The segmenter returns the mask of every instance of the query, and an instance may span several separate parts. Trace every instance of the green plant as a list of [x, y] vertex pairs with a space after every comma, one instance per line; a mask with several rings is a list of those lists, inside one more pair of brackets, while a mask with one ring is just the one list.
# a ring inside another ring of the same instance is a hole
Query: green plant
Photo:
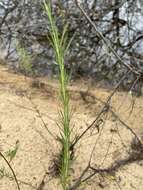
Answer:
[[28, 52], [24, 49], [26, 48], [24, 48], [19, 44], [21, 43], [17, 43], [16, 48], [17, 52], [19, 56], [19, 67], [20, 71], [24, 73], [26, 75], [31, 74], [33, 73], [32, 66], [32, 56], [28, 54]]
[[[0, 158], [4, 158], [2, 159], [4, 160], [11, 171], [12, 172], [12, 176], [6, 171], [5, 167], [0, 168], [0, 179], [4, 178], [2, 177], [7, 177], [11, 180], [15, 180], [17, 187], [18, 190], [20, 190], [20, 187], [15, 173], [10, 163], [15, 157], [19, 147], [19, 141], [17, 141], [14, 149], [12, 150], [10, 150], [4, 154], [6, 154], [6, 157], [1, 151], [0, 154]], [[8, 156], [9, 160], [7, 158]]]
[[0, 180], [5, 177], [6, 177], [11, 180], [13, 180], [13, 176], [8, 172], [6, 171], [5, 167], [1, 167], [3, 168], [0, 168]]
[[9, 159], [9, 162], [11, 162], [15, 157], [17, 153], [19, 146], [19, 141], [17, 141], [15, 145], [14, 149], [9, 149], [6, 153], [6, 157], [10, 158]]
[[70, 151], [70, 139], [71, 135], [70, 124], [70, 118], [71, 120], [69, 101], [69, 96], [67, 88], [68, 82], [69, 81], [68, 76], [65, 69], [64, 62], [65, 55], [67, 51], [70, 44], [70, 43], [71, 42], [67, 43], [67, 25], [64, 25], [63, 30], [60, 35], [60, 33], [56, 25], [56, 20], [52, 14], [50, 2], [44, 2], [44, 9], [47, 15], [50, 25], [50, 35], [49, 39], [54, 50], [55, 56], [56, 61], [59, 66], [59, 76], [60, 90], [60, 94], [61, 106], [62, 108], [59, 113], [60, 119], [60, 124], [57, 125], [61, 128], [60, 133], [60, 139], [59, 137], [62, 146], [62, 150], [59, 157], [61, 163], [59, 167], [60, 169], [61, 185], [62, 183], [63, 190], [67, 190], [68, 188], [69, 180], [70, 158], [71, 160]]

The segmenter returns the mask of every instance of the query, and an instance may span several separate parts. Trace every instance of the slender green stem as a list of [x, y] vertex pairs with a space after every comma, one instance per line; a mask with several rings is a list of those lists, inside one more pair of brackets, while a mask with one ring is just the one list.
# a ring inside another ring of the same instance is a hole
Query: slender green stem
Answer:
[[62, 35], [60, 35], [55, 23], [56, 23], [54, 18], [52, 15], [51, 7], [49, 3], [44, 2], [44, 8], [49, 20], [51, 30], [50, 31], [50, 38], [53, 49], [54, 49], [56, 62], [58, 63], [59, 67], [60, 75], [59, 73], [60, 90], [60, 94], [62, 109], [60, 112], [61, 121], [62, 125], [61, 137], [62, 147], [61, 163], [60, 170], [61, 182], [63, 189], [64, 190], [68, 190], [69, 178], [70, 158], [70, 114], [69, 97], [67, 88], [68, 82], [68, 77], [65, 69], [64, 62], [64, 57], [67, 50], [67, 47], [69, 47], [69, 44], [66, 44], [67, 26], [66, 24], [64, 27], [62, 33]]

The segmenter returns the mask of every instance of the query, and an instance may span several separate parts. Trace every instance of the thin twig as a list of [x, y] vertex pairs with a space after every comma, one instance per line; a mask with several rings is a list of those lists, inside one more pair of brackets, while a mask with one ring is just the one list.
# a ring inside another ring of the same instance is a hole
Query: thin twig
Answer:
[[110, 107], [109, 109], [110, 111], [117, 120], [118, 118], [118, 121], [132, 133], [137, 140], [140, 145], [142, 145], [142, 144], [139, 138], [132, 128], [130, 127], [122, 120], [120, 118]]
[[0, 156], [4, 159], [10, 169], [12, 173], [17, 186], [17, 189], [20, 190], [20, 187], [15, 173], [12, 167], [8, 161], [2, 153], [0, 151]]
[[82, 179], [87, 171], [89, 170], [90, 166], [89, 164], [84, 170], [80, 176], [75, 184], [68, 189], [71, 190], [76, 190], [77, 188], [77, 186], [78, 188], [80, 184], [82, 180]]
[[121, 58], [112, 47], [108, 41], [104, 36], [102, 33], [102, 32], [99, 31], [95, 24], [90, 18], [85, 11], [80, 5], [78, 2], [78, 0], [75, 0], [75, 2], [77, 6], [83, 15], [94, 29], [98, 36], [102, 39], [104, 43], [107, 47], [113, 54], [118, 60], [120, 62], [127, 68], [134, 73], [138, 75], [143, 75], [143, 72], [140, 70], [139, 70], [132, 65], [128, 65], [130, 64], [124, 62]]
[[109, 106], [110, 108], [109, 104], [111, 100], [111, 99], [120, 86], [122, 82], [123, 82], [127, 75], [130, 71], [127, 71], [126, 74], [123, 75], [123, 76], [117, 84], [112, 92], [108, 97], [106, 103], [104, 103], [104, 105], [99, 113], [92, 123], [83, 131], [81, 135], [77, 137], [71, 146], [72, 148], [73, 149], [77, 143], [87, 132], [88, 130], [89, 132], [90, 127], [91, 129], [94, 124], [95, 126], [95, 124], [99, 119], [100, 117], [101, 119], [102, 114], [103, 114], [109, 111]]

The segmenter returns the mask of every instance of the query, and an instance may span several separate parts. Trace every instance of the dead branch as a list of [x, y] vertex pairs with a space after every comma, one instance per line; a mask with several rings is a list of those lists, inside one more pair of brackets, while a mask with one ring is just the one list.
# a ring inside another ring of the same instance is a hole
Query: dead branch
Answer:
[[130, 65], [123, 61], [121, 58], [112, 47], [109, 42], [104, 36], [97, 28], [95, 24], [90, 18], [87, 14], [86, 12], [81, 6], [78, 1], [79, 0], [75, 0], [75, 3], [77, 7], [78, 7], [82, 14], [87, 20], [92, 27], [93, 27], [99, 38], [101, 38], [106, 46], [113, 54], [118, 60], [121, 64], [122, 64], [128, 69], [137, 75], [143, 75], [143, 71], [142, 71], [138, 69], [132, 65]]
[[20, 187], [15, 173], [12, 167], [8, 161], [2, 153], [0, 151], [0, 155], [4, 160], [6, 162], [12, 173], [17, 186], [17, 189], [20, 190]]

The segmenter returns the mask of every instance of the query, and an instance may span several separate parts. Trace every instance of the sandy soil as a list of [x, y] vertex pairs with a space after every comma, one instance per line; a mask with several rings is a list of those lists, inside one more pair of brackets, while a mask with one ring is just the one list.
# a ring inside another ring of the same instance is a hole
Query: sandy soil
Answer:
[[[59, 133], [59, 129], [56, 124], [58, 120], [59, 103], [58, 92], [58, 82], [44, 78], [37, 79], [41, 82], [35, 82], [35, 80], [10, 72], [6, 67], [0, 66], [0, 150], [4, 155], [9, 150], [14, 149], [16, 142], [19, 142], [19, 148], [15, 157], [11, 162], [13, 168], [19, 181], [21, 190], [30, 190], [34, 189], [41, 190], [61, 190], [58, 177], [53, 177], [52, 168], [52, 162], [60, 149], [58, 141], [54, 139]], [[90, 158], [93, 167], [106, 168], [127, 158], [133, 151], [131, 144], [133, 141], [133, 136], [129, 130], [110, 114], [105, 114], [102, 118], [103, 122], [100, 126], [99, 134], [97, 131], [96, 126], [92, 127], [79, 143], [77, 144], [74, 158], [71, 170], [71, 183], [73, 184], [80, 175], [87, 165]], [[71, 104], [74, 110], [72, 119], [73, 135], [81, 133], [95, 118], [103, 106], [101, 100], [105, 101], [112, 90], [101, 89], [95, 86], [89, 87], [89, 93], [87, 96], [86, 91], [89, 85], [88, 81], [80, 80], [72, 83], [69, 87], [71, 98]], [[122, 189], [130, 190], [134, 189], [143, 190], [143, 161], [137, 161], [126, 164], [118, 169], [116, 173], [104, 174], [97, 174], [87, 181], [82, 183], [78, 189], [83, 190], [98, 190], [102, 189], [109, 190]], [[129, 93], [118, 92], [112, 99], [111, 104], [113, 109], [123, 121], [127, 123], [137, 134], [143, 143], [143, 97], [133, 99]], [[0, 190], [17, 190], [14, 180], [11, 179], [11, 172], [1, 157], [0, 162]], [[1, 175], [3, 170], [5, 176]], [[53, 135], [49, 135], [49, 130]], [[89, 171], [86, 176], [92, 172]], [[43, 183], [40, 182], [44, 179]], [[93, 153], [91, 158], [91, 152]]]

